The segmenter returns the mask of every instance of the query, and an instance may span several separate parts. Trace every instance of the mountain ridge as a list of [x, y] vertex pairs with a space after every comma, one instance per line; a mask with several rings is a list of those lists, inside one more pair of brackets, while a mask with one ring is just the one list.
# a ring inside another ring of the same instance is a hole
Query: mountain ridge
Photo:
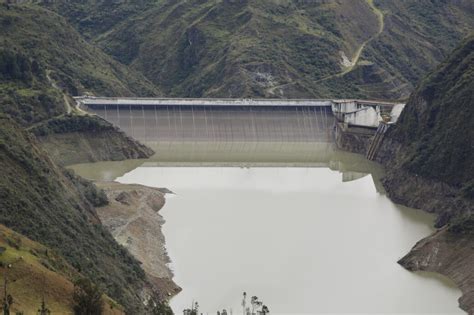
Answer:
[[[327, 1], [319, 0], [308, 2], [274, 0], [262, 2], [253, 0], [237, 1], [196, 1], [176, 2], [163, 0], [145, 3], [114, 3], [108, 11], [101, 10], [107, 3], [102, 1], [89, 1], [85, 3], [49, 3], [44, 6], [63, 15], [92, 42], [117, 59], [142, 73], [162, 89], [167, 96], [190, 97], [208, 97], [351, 98], [406, 99], [420, 78], [435, 67], [474, 27], [474, 6], [467, 0], [452, 2], [423, 0], [419, 1], [410, 0], [399, 3], [384, 0], [366, 1]], [[346, 67], [361, 47], [360, 60], [355, 65]], [[107, 23], [96, 25], [99, 20]]]

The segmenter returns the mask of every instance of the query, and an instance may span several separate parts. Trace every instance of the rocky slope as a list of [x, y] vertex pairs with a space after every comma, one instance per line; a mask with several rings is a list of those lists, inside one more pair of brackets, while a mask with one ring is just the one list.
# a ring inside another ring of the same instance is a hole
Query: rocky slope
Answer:
[[474, 314], [474, 285], [472, 277], [474, 271], [471, 266], [474, 235], [473, 215], [474, 205], [474, 165], [472, 161], [474, 157], [474, 102], [474, 36], [470, 36], [459, 48], [454, 51], [450, 58], [425, 79], [410, 98], [396, 126], [388, 130], [377, 159], [387, 166], [387, 174], [384, 183], [390, 197], [396, 202], [437, 214], [438, 218], [435, 225], [443, 230], [420, 242], [400, 263], [411, 270], [420, 270], [437, 271], [454, 280], [462, 290], [464, 294], [460, 301], [462, 309]]
[[420, 78], [435, 67], [474, 27], [474, 6], [470, 0], [451, 1], [411, 0], [400, 2], [384, 0], [330, 1], [257, 0], [181, 1], [114, 2], [91, 0], [83, 2], [46, 2], [44, 6], [64, 16], [89, 40], [120, 61], [139, 71], [171, 96], [282, 97], [327, 97], [406, 98]]
[[167, 265], [170, 261], [165, 248], [165, 240], [162, 230], [162, 225], [166, 222], [158, 212], [165, 204], [164, 194], [169, 192], [165, 189], [151, 188], [139, 185], [126, 185], [114, 182], [100, 182], [96, 184], [105, 191], [109, 199], [109, 204], [97, 209], [98, 214], [105, 227], [110, 231], [118, 243], [124, 246], [138, 260], [151, 281], [159, 288], [163, 299], [169, 299], [181, 290], [172, 280], [173, 274]]

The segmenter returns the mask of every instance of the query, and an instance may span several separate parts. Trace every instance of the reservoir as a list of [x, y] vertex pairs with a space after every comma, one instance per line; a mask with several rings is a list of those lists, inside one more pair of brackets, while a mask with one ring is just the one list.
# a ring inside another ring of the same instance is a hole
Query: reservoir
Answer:
[[[178, 315], [194, 301], [199, 302], [200, 312], [211, 315], [224, 308], [234, 314], [242, 314], [241, 297], [243, 292], [258, 296], [273, 314], [461, 314], [457, 301], [462, 293], [447, 281], [431, 274], [411, 273], [396, 264], [418, 241], [432, 233], [433, 218], [425, 213], [395, 205], [386, 196], [380, 182], [383, 171], [377, 164], [368, 161], [362, 156], [337, 150], [332, 142], [330, 117], [322, 121], [316, 112], [304, 117], [295, 112], [264, 121], [261, 115], [260, 131], [247, 141], [246, 136], [254, 127], [246, 117], [241, 119], [249, 125], [241, 126], [237, 121], [224, 123], [227, 113], [219, 113], [219, 132], [210, 132], [203, 116], [194, 119], [194, 128], [190, 116], [185, 116], [188, 131], [173, 134], [170, 128], [160, 131], [157, 127], [136, 129], [135, 136], [155, 149], [156, 155], [149, 160], [85, 164], [72, 167], [79, 174], [92, 179], [134, 183], [155, 187], [166, 187], [175, 193], [167, 195], [167, 204], [159, 211], [166, 221], [163, 228], [175, 282], [184, 289], [169, 302]], [[306, 128], [297, 129], [304, 120]]]

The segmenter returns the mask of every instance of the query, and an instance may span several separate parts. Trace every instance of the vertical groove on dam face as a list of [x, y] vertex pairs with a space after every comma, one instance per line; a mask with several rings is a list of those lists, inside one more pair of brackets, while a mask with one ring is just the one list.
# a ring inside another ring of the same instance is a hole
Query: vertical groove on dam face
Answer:
[[147, 142], [168, 142], [172, 141], [195, 142], [302, 142], [332, 143], [335, 119], [330, 107], [282, 107], [278, 108], [268, 107], [219, 107], [197, 106], [129, 106], [107, 105], [103, 106], [95, 106], [89, 110], [117, 126], [129, 135], [140, 141]]

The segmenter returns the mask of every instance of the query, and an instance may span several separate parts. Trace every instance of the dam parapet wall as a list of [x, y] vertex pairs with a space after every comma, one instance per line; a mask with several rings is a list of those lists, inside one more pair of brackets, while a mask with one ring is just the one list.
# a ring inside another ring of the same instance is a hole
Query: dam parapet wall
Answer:
[[79, 96], [81, 97], [74, 97], [79, 107], [92, 110], [108, 108], [127, 109], [141, 109], [174, 108], [198, 110], [199, 109], [257, 109], [289, 109], [293, 108], [297, 109], [318, 108], [330, 108], [337, 120], [351, 126], [357, 126], [377, 129], [381, 121], [388, 122], [396, 122], [403, 109], [405, 104], [380, 101], [349, 99], [336, 100], [332, 99], [237, 99], [215, 98], [134, 98]]

